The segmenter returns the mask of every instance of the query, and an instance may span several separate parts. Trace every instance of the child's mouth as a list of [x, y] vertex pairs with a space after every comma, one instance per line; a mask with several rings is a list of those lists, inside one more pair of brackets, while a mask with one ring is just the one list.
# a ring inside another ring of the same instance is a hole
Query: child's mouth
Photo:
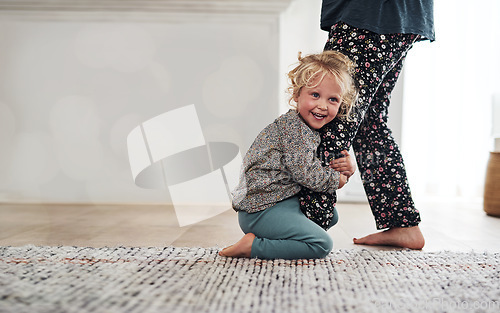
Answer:
[[319, 120], [321, 120], [325, 118], [326, 116], [327, 115], [323, 115], [318, 113], [311, 112], [314, 117]]

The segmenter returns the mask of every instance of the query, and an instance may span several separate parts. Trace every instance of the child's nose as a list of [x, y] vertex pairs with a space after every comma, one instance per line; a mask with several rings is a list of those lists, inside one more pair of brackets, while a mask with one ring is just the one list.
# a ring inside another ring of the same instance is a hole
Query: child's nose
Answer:
[[319, 109], [323, 110], [327, 110], [327, 106], [326, 102], [322, 101], [319, 101], [318, 106]]

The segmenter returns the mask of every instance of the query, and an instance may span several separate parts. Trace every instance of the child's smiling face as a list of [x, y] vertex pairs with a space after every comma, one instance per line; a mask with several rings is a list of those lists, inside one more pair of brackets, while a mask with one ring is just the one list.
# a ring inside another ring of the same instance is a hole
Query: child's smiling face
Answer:
[[300, 115], [307, 125], [313, 129], [319, 129], [334, 119], [340, 107], [342, 100], [342, 90], [336, 79], [331, 75], [325, 75], [321, 82], [316, 86], [311, 88], [306, 86], [302, 87], [298, 96], [294, 99], [297, 103], [297, 109]]

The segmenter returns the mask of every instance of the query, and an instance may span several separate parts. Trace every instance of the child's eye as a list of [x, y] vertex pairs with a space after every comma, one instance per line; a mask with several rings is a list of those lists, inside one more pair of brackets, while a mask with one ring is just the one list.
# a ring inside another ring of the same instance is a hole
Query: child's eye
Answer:
[[335, 102], [333, 103], [339, 102], [337, 98], [334, 97], [329, 99], [330, 101], [331, 102]]
[[319, 93], [315, 92], [313, 92], [312, 95], [314, 98], [318, 98], [319, 97]]

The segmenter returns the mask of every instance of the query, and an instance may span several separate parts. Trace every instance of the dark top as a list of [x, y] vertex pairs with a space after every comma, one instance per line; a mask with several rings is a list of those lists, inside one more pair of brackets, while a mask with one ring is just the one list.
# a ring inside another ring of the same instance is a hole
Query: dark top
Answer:
[[321, 30], [329, 31], [331, 26], [341, 21], [352, 26], [368, 30], [380, 34], [400, 33], [421, 35], [424, 39], [435, 40], [433, 10], [433, 0], [323, 0], [321, 14]]

